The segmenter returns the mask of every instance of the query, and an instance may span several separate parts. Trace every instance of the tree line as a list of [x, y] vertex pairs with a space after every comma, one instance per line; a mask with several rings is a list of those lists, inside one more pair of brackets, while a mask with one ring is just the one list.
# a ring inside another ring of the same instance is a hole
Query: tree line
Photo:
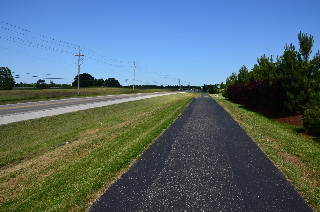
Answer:
[[[12, 74], [12, 71], [7, 67], [0, 67], [0, 90], [12, 90], [15, 86], [18, 87], [33, 87], [45, 89], [45, 88], [56, 87], [62, 87], [67, 88], [72, 87], [69, 85], [65, 84], [59, 85], [61, 84], [56, 84], [52, 81], [50, 81], [49, 85], [44, 79], [40, 79], [35, 83], [28, 84], [24, 83], [22, 83], [16, 84], [16, 83]], [[93, 78], [93, 76], [87, 73], [84, 73], [79, 75], [80, 81], [79, 79], [79, 83], [80, 87], [100, 86], [109, 87], [122, 87], [118, 80], [114, 78], [107, 78], [106, 80]], [[76, 75], [72, 84], [72, 86], [79, 86], [78, 85], [78, 75]]]
[[264, 55], [259, 58], [250, 72], [246, 66], [241, 67], [238, 73], [233, 73], [227, 78], [223, 95], [231, 100], [249, 105], [261, 105], [271, 107], [275, 109], [281, 110], [303, 115], [303, 124], [306, 132], [311, 134], [320, 135], [320, 54], [319, 50], [312, 56], [312, 49], [314, 42], [313, 36], [300, 32], [298, 35], [299, 47], [298, 51], [293, 43], [285, 46], [283, 55], [275, 57], [272, 56], [268, 57]]
[[273, 103], [277, 102], [277, 106], [284, 110], [287, 110], [301, 115], [307, 108], [315, 108], [320, 109], [320, 54], [319, 50], [312, 56], [312, 49], [314, 42], [313, 36], [301, 32], [298, 34], [299, 46], [299, 50], [292, 44], [285, 46], [283, 55], [275, 57], [273, 56], [268, 57], [264, 55], [259, 58], [250, 72], [246, 66], [241, 67], [238, 73], [232, 73], [226, 80], [225, 88], [223, 95], [229, 99], [241, 101], [248, 101], [248, 104], [265, 104], [267, 101]]
[[[82, 87], [100, 86], [109, 87], [122, 87], [118, 80], [117, 80], [114, 78], [109, 78], [105, 80], [103, 79], [97, 79], [90, 74], [86, 73], [84, 73], [79, 75], [79, 86]], [[78, 75], [76, 75], [72, 84], [72, 86], [78, 86]]]
[[[109, 78], [105, 80], [103, 79], [97, 79], [90, 74], [86, 73], [84, 73], [79, 75], [79, 87], [91, 87], [95, 86], [104, 87], [122, 87], [118, 80], [117, 80], [114, 78]], [[58, 87], [51, 81], [49, 85], [43, 79], [39, 79], [36, 84], [36, 87], [39, 88], [43, 88]], [[78, 85], [78, 76], [77, 74], [74, 78], [74, 81], [72, 82], [72, 86], [77, 87]]]

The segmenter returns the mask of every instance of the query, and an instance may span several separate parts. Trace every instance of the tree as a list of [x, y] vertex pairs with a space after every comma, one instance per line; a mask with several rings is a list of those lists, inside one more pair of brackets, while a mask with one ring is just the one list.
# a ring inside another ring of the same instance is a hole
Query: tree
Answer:
[[224, 82], [221, 82], [220, 85], [220, 89], [225, 89], [225, 85]]
[[233, 85], [234, 85], [238, 83], [238, 77], [237, 73], [233, 72], [226, 80], [225, 88], [222, 93], [222, 94], [224, 97], [229, 98], [228, 88]]
[[95, 85], [98, 86], [104, 86], [105, 82], [103, 79], [96, 79], [95, 81]]
[[121, 87], [120, 83], [114, 78], [108, 78], [105, 82], [106, 86], [111, 87]]
[[239, 71], [237, 83], [248, 83], [250, 80], [250, 75], [247, 67], [246, 66], [242, 66]]
[[[319, 83], [320, 79], [320, 52], [318, 49], [318, 51], [315, 55], [313, 59], [311, 60], [309, 64], [310, 72], [309, 71], [310, 75], [310, 76], [314, 77]], [[320, 83], [317, 84], [320, 85]]]
[[61, 87], [61, 85], [59, 84], [54, 83], [54, 81], [50, 80], [50, 85], [49, 83], [48, 87]]
[[317, 108], [320, 103], [320, 52], [316, 53], [314, 57], [311, 59], [312, 48], [314, 43], [313, 36], [299, 32], [298, 37], [300, 47], [298, 52], [293, 44], [287, 45], [285, 47], [283, 55], [277, 58], [275, 63], [271, 55], [270, 59], [264, 55], [258, 59], [251, 72], [248, 72], [247, 68], [244, 66], [239, 70], [239, 74], [234, 73], [226, 79], [226, 88], [222, 94], [229, 99], [232, 89], [240, 93], [245, 85], [237, 85], [242, 83], [255, 82], [257, 87], [260, 89], [265, 89], [269, 86], [263, 82], [268, 82], [271, 88], [278, 88], [284, 90], [283, 105], [289, 110], [296, 113], [301, 114], [308, 108]]
[[279, 74], [281, 77], [282, 78], [290, 78], [298, 74], [296, 73], [300, 71], [301, 71], [301, 60], [298, 59], [300, 59], [299, 54], [296, 50], [296, 47], [291, 43], [290, 45], [286, 45], [285, 48], [283, 55], [280, 57]]
[[8, 90], [12, 90], [15, 84], [15, 82], [10, 69], [7, 67], [0, 67], [0, 89]]
[[40, 79], [39, 79], [36, 84], [36, 87], [39, 88], [47, 88], [51, 85], [47, 85], [45, 81], [46, 80]]
[[232, 85], [236, 84], [238, 80], [238, 76], [237, 73], [233, 72], [226, 80], [226, 85], [228, 88], [231, 84]]
[[[88, 73], [84, 73], [79, 75], [80, 79], [79, 83], [80, 87], [85, 87], [94, 86], [95, 84], [95, 78], [89, 74]], [[72, 84], [73, 86], [77, 86], [78, 84], [78, 75], [76, 75], [74, 79], [74, 82]]]
[[275, 79], [279, 78], [279, 74], [276, 72], [278, 71], [277, 68], [278, 62], [274, 63], [272, 55], [270, 58], [265, 55], [263, 55], [257, 60], [258, 64], [255, 64], [251, 74], [253, 79], [250, 81], [254, 82], [253, 81], [269, 79]]
[[211, 94], [219, 94], [220, 91], [218, 87], [218, 84], [214, 84], [216, 85], [209, 85], [208, 88], [208, 93]]
[[319, 75], [320, 61], [320, 56], [319, 51], [311, 61], [310, 58], [314, 41], [312, 35], [309, 36], [300, 32], [298, 36], [300, 48], [298, 53], [293, 44], [288, 45], [285, 47], [285, 51], [281, 59], [280, 70], [282, 77], [286, 80], [284, 85], [286, 89], [288, 97], [286, 104], [289, 109], [290, 110], [299, 114], [302, 114], [312, 102], [312, 104], [319, 104], [320, 102], [314, 100], [318, 99], [320, 89], [319, 85], [320, 81]]
[[302, 56], [305, 63], [308, 63], [310, 55], [311, 55], [312, 51], [312, 49], [314, 41], [313, 36], [305, 34], [300, 31], [300, 34], [299, 32], [298, 36], [300, 47], [299, 51]]

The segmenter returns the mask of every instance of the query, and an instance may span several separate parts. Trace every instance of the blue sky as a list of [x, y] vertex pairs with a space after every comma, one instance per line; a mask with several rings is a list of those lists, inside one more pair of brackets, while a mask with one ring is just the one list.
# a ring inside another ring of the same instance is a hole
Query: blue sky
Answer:
[[133, 84], [133, 61], [136, 61], [136, 84], [177, 85], [180, 78], [181, 84], [201, 85], [225, 82], [226, 78], [233, 72], [237, 72], [245, 64], [250, 70], [261, 55], [282, 55], [285, 45], [292, 43], [298, 48], [298, 41], [297, 36], [300, 31], [313, 35], [315, 40], [313, 53], [320, 49], [320, 29], [319, 25], [320, 17], [320, 0], [156, 0], [23, 0], [0, 0], [0, 66], [9, 67], [14, 73], [17, 82], [35, 82], [39, 79], [51, 80], [57, 83], [71, 83], [77, 74], [77, 59], [76, 54], [79, 46], [83, 49], [81, 53], [85, 55], [81, 67], [81, 73], [89, 73], [96, 78], [105, 78], [113, 77], [119, 80], [122, 85]]

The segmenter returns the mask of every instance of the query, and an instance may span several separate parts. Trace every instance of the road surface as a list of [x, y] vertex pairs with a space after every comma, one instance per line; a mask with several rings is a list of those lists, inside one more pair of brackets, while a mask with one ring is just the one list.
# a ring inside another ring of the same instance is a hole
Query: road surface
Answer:
[[26, 120], [61, 114], [71, 112], [110, 105], [125, 102], [132, 101], [166, 95], [177, 94], [177, 92], [159, 92], [155, 93], [145, 93], [131, 94], [113, 95], [93, 97], [80, 98], [76, 98], [56, 100], [35, 102], [12, 104], [0, 105], [0, 124], [6, 124]]

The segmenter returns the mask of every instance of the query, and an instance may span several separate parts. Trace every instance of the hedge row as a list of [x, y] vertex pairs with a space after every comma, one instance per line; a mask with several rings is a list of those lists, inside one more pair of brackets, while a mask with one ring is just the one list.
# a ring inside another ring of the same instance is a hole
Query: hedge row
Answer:
[[286, 92], [283, 86], [283, 80], [279, 79], [271, 79], [269, 80], [262, 80], [250, 83], [238, 84], [233, 85], [228, 87], [226, 95], [229, 99], [234, 101], [244, 103], [247, 105], [263, 105], [268, 106], [279, 109], [284, 109], [284, 103], [287, 98]]

